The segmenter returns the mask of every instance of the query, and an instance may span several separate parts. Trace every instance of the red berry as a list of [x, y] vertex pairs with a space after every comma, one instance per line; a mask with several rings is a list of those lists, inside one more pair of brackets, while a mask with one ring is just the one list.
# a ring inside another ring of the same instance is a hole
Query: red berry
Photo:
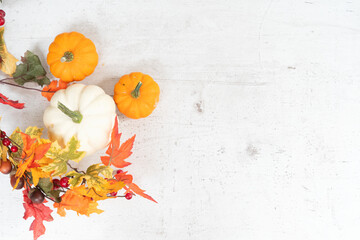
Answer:
[[5, 19], [2, 17], [0, 17], [0, 26], [4, 25], [5, 23]]
[[60, 188], [60, 180], [58, 179], [53, 179], [53, 189], [56, 190]]
[[0, 17], [3, 17], [4, 19], [5, 15], [6, 15], [4, 10], [0, 9]]
[[113, 192], [109, 194], [112, 196], [116, 196], [117, 194], [117, 192]]
[[12, 153], [13, 151], [14, 153], [18, 151], [18, 147], [13, 145], [10, 149]]
[[5, 146], [9, 146], [11, 142], [8, 138], [4, 138], [2, 142], [3, 145]]
[[132, 193], [126, 193], [125, 197], [128, 201], [129, 200], [132, 198]]
[[119, 169], [118, 170], [114, 170], [113, 175], [115, 175], [123, 172], [123, 170]]
[[6, 136], [6, 132], [2, 131], [1, 132], [1, 138], [5, 138]]
[[60, 179], [60, 186], [65, 188], [69, 187], [69, 181], [68, 183], [69, 179], [68, 177], [64, 177]]

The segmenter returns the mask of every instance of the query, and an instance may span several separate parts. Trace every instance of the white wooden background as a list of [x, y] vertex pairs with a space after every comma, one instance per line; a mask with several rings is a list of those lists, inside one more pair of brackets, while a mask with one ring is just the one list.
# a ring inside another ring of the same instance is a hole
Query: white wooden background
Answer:
[[[159, 205], [138, 197], [131, 200], [111, 200], [100, 203], [103, 214], [90, 217], [80, 216], [69, 212], [65, 218], [54, 214], [55, 222], [45, 223], [47, 231], [40, 239], [76, 239], [187, 240], [210, 239], [243, 240], [282, 239], [286, 240], [325, 239], [360, 239], [360, 231], [360, 0], [160, 0], [156, 1], [84, 0], [71, 1], [21, 0], [3, 0], [2, 8], [7, 12], [5, 38], [10, 52], [19, 57], [28, 49], [39, 55], [44, 63], [49, 45], [57, 34], [69, 31], [80, 31], [95, 42], [99, 55], [99, 64], [94, 73], [83, 83], [100, 85], [110, 95], [119, 76], [138, 70], [151, 75], [159, 83], [161, 90], [160, 103], [152, 115], [146, 119], [132, 120], [120, 115], [122, 135], [127, 138], [136, 132], [137, 138], [129, 169], [138, 184], [157, 200]], [[10, 189], [8, 176], [1, 175], [0, 180], [0, 239], [32, 239], [32, 232], [27, 231], [32, 220], [23, 221], [22, 193]], [[26, 108], [20, 111], [0, 104], [1, 127], [10, 133], [17, 126], [42, 125], [42, 114], [48, 102], [37, 93], [0, 85], [0, 92], [26, 103]], [[97, 161], [100, 153], [88, 161]]]

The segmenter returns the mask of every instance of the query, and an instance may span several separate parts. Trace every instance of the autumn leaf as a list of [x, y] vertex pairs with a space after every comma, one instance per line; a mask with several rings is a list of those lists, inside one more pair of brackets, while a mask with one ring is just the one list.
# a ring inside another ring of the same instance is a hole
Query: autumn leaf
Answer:
[[11, 54], [7, 51], [7, 49], [4, 38], [4, 27], [1, 27], [0, 30], [0, 69], [6, 74], [12, 76], [16, 69], [16, 62], [18, 62], [18, 59], [17, 59]]
[[80, 146], [80, 142], [75, 138], [77, 137], [72, 137], [68, 143], [66, 144], [65, 148], [62, 148], [56, 141], [52, 143], [52, 144], [46, 155], [47, 158], [53, 159], [53, 162], [46, 166], [42, 167], [42, 170], [48, 172], [53, 172], [52, 176], [59, 176], [66, 173], [67, 171], [67, 162], [70, 160], [77, 162], [78, 162], [84, 157], [86, 153], [83, 151], [77, 151], [77, 150]]
[[158, 202], [155, 200], [150, 196], [144, 193], [146, 191], [144, 190], [143, 190], [135, 184], [133, 183], [129, 183], [131, 184], [127, 184], [124, 188], [126, 189], [126, 192], [132, 192], [143, 197], [156, 203]]
[[31, 126], [29, 127], [25, 130], [25, 134], [29, 135], [30, 137], [35, 139], [40, 140], [40, 138], [42, 134], [43, 129], [41, 128], [39, 128], [35, 126]]
[[57, 91], [61, 89], [66, 89], [68, 85], [66, 84], [68, 83], [61, 81], [63, 80], [56, 81], [58, 80], [53, 80], [49, 85], [44, 87], [41, 94], [43, 97], [47, 98], [48, 101], [50, 101], [52, 97], [55, 93]]
[[0, 93], [0, 103], [7, 105], [8, 105], [17, 109], [23, 109], [25, 104], [24, 103], [20, 103], [17, 101], [11, 100], [7, 97]]
[[32, 174], [32, 179], [34, 186], [37, 186], [39, 182], [39, 180], [43, 179], [44, 178], [49, 178], [51, 176], [51, 172], [45, 172], [39, 167], [34, 167], [36, 168], [31, 168], [31, 170], [30, 170]]
[[116, 116], [115, 123], [115, 124], [113, 128], [111, 137], [111, 141], [107, 150], [106, 153], [109, 156], [101, 156], [101, 160], [104, 165], [108, 166], [112, 165], [118, 168], [122, 168], [127, 166], [131, 164], [131, 163], [124, 161], [127, 158], [133, 153], [131, 152], [135, 138], [135, 135], [120, 146], [120, 141], [121, 133], [118, 132], [118, 120]]
[[141, 196], [156, 203], [158, 202], [155, 200], [150, 196], [146, 194], [145, 195], [145, 190], [143, 190], [137, 185], [132, 182], [133, 180], [133, 179], [132, 175], [128, 174], [126, 173], [128, 172], [119, 172], [121, 173], [117, 173], [114, 177], [119, 181], [121, 181], [125, 183], [124, 189], [126, 190], [126, 193], [130, 192]]
[[98, 203], [94, 201], [89, 197], [87, 197], [83, 196], [72, 190], [67, 190], [65, 194], [61, 197], [62, 199], [60, 203], [54, 203], [54, 208], [57, 208], [57, 212], [59, 215], [64, 217], [66, 214], [65, 209], [67, 210], [71, 210], [76, 211], [79, 216], [79, 214], [89, 216], [91, 215], [89, 214], [96, 213], [100, 214], [104, 211], [97, 208], [98, 204]]
[[[18, 147], [19, 145], [19, 149], [23, 149], [23, 145], [24, 145], [22, 137], [20, 128], [17, 127], [13, 133], [11, 134], [10, 139], [15, 142]], [[19, 151], [15, 153], [12, 153], [12, 156], [15, 158], [20, 158], [22, 154], [22, 151]], [[17, 161], [11, 161], [15, 164], [13, 165], [17, 165]]]
[[[43, 143], [45, 144], [34, 143], [30, 148], [25, 150], [26, 153], [28, 157], [26, 160], [18, 164], [18, 168], [16, 172], [17, 181], [14, 187], [15, 189], [21, 177], [24, 175], [25, 171], [31, 171], [32, 173], [32, 168], [36, 168], [41, 166], [36, 162], [44, 157], [51, 145], [51, 143]], [[35, 175], [35, 179], [32, 180], [37, 182], [33, 184], [36, 186], [38, 181], [41, 176], [41, 174], [46, 174], [34, 170]], [[47, 176], [49, 175], [45, 175], [43, 176]]]
[[106, 184], [102, 185], [101, 189], [95, 190], [95, 188], [89, 188], [84, 185], [77, 186], [72, 188], [74, 191], [81, 195], [86, 196], [91, 198], [95, 201], [102, 200], [104, 200], [112, 197], [108, 197], [107, 194], [114, 192], [117, 192], [124, 187], [125, 184], [123, 182], [115, 180], [116, 179], [109, 179]]
[[69, 182], [70, 184], [71, 185], [75, 187], [79, 185], [84, 181], [85, 181], [89, 189], [93, 188], [95, 192], [103, 192], [104, 187], [106, 186], [108, 182], [102, 177], [98, 175], [101, 174], [105, 177], [108, 178], [112, 178], [112, 173], [113, 171], [111, 167], [102, 165], [100, 164], [96, 164], [89, 166], [85, 174], [74, 171], [69, 172], [66, 176], [72, 177], [71, 178]]
[[0, 149], [1, 153], [1, 158], [3, 162], [5, 162], [7, 158], [8, 147], [7, 147], [4, 145], [3, 144], [0, 148], [1, 150]]
[[[30, 199], [28, 196], [29, 191], [26, 188], [23, 192], [24, 201], [23, 205], [25, 209], [24, 217], [23, 217], [26, 221], [29, 217], [33, 217], [35, 218], [30, 227], [30, 231], [33, 231], [34, 240], [35, 240], [40, 236], [44, 234], [46, 229], [43, 223], [43, 221], [49, 221], [47, 222], [53, 221], [53, 217], [51, 216], [52, 210], [48, 207], [43, 204], [34, 204]], [[46, 202], [45, 200], [44, 203]]]

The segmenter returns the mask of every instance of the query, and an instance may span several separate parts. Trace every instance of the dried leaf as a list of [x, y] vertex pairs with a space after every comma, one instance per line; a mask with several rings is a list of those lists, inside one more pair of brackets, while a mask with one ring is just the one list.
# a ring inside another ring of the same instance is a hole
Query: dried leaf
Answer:
[[49, 221], [47, 222], [53, 221], [53, 217], [51, 216], [52, 210], [48, 207], [43, 204], [35, 204], [29, 199], [28, 195], [28, 191], [26, 188], [23, 192], [24, 201], [23, 205], [25, 209], [24, 217], [23, 217], [26, 221], [29, 217], [33, 217], [35, 218], [30, 227], [30, 231], [33, 231], [34, 240], [35, 240], [40, 236], [44, 234], [46, 229], [43, 223], [43, 221]]
[[53, 80], [49, 85], [44, 87], [41, 94], [42, 94], [43, 97], [47, 98], [48, 101], [50, 101], [52, 97], [55, 93], [57, 91], [61, 89], [66, 89], [68, 85], [66, 84], [68, 83], [61, 81], [63, 80], [56, 81], [58, 80]]
[[7, 105], [8, 105], [17, 109], [23, 109], [25, 104], [24, 103], [20, 103], [17, 101], [11, 100], [7, 97], [0, 93], [0, 103]]
[[7, 51], [6, 45], [5, 43], [3, 33], [4, 35], [4, 27], [1, 27], [0, 30], [0, 69], [6, 74], [12, 76], [12, 75], [15, 71], [16, 67], [16, 62], [20, 61], [17, 59], [11, 54]]
[[103, 164], [108, 166], [112, 165], [118, 168], [122, 168], [127, 166], [131, 164], [131, 163], [124, 161], [127, 158], [133, 153], [131, 152], [135, 138], [135, 135], [120, 146], [120, 141], [121, 133], [118, 132], [118, 120], [116, 117], [114, 128], [113, 126], [111, 141], [107, 150], [106, 153], [109, 156], [101, 156], [101, 160]]

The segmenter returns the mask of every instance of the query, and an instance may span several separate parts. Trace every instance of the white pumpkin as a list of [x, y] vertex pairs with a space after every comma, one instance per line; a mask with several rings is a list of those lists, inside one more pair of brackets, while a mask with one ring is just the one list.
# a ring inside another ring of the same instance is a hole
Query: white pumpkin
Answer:
[[53, 141], [57, 140], [60, 145], [64, 147], [67, 142], [75, 135], [81, 144], [79, 150], [84, 151], [89, 155], [98, 150], [105, 148], [110, 141], [112, 128], [116, 115], [116, 107], [112, 97], [106, 94], [100, 87], [93, 85], [74, 84], [65, 89], [57, 91], [53, 96], [50, 102], [50, 106], [46, 108], [43, 118], [44, 123], [48, 131], [49, 138]]

